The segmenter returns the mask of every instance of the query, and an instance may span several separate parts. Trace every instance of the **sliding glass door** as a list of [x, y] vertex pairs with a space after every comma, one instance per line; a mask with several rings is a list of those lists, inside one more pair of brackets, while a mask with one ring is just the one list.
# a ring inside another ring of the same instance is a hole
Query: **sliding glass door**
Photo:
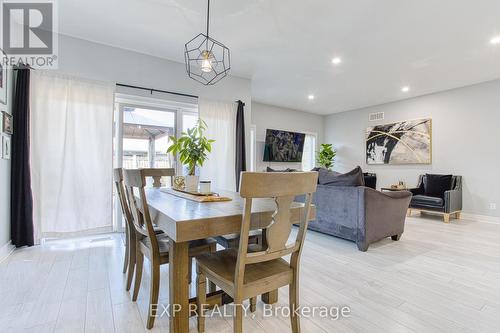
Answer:
[[[176, 156], [166, 152], [171, 144], [170, 136], [178, 136], [184, 131], [194, 126], [198, 119], [198, 113], [190, 109], [161, 107], [131, 103], [117, 103], [115, 112], [114, 163], [115, 167], [121, 167], [125, 169], [150, 168], [175, 168], [177, 174], [182, 174], [182, 166], [178, 164]], [[119, 203], [115, 196], [115, 228], [118, 232], [123, 230], [124, 224]], [[166, 184], [170, 179], [164, 179]]]

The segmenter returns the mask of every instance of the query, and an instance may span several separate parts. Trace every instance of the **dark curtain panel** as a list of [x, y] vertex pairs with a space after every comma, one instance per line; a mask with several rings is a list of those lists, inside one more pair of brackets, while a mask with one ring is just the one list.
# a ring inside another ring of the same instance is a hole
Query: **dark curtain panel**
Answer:
[[24, 69], [17, 69], [13, 106], [13, 124], [12, 147], [11, 176], [11, 235], [12, 243], [17, 247], [34, 245], [33, 224], [33, 202], [31, 188], [31, 183], [29, 157], [29, 120], [30, 110], [29, 106], [30, 84], [30, 69], [22, 68]]
[[239, 191], [240, 175], [240, 171], [246, 171], [246, 160], [245, 137], [244, 110], [245, 105], [242, 101], [238, 101], [238, 105], [236, 121], [236, 159], [235, 163], [236, 185], [236, 191]]

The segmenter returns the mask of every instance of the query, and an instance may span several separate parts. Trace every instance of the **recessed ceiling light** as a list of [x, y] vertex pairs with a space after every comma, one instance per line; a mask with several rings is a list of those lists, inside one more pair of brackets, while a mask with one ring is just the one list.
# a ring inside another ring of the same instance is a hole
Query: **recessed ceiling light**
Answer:
[[339, 57], [335, 57], [332, 59], [332, 63], [335, 65], [337, 65], [341, 63], [342, 61], [343, 60]]
[[500, 44], [500, 36], [497, 36], [493, 37], [490, 41], [490, 43], [494, 45], [499, 44]]
[[309, 101], [310, 100], [314, 100], [315, 96], [311, 94], [309, 95], [308, 96]]
[[407, 93], [405, 92], [409, 92], [410, 88], [407, 86], [405, 86], [401, 88], [401, 91]]

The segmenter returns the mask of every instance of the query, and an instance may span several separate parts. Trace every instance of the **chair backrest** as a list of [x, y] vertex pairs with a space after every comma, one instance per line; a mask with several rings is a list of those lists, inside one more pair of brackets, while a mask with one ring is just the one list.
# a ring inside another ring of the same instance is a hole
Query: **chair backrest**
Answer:
[[[124, 180], [127, 197], [133, 217], [134, 225], [135, 230], [144, 237], [149, 237], [152, 251], [159, 251], [158, 244], [148, 205], [145, 191], [146, 183], [146, 177], [160, 177], [168, 176], [173, 177], [175, 174], [175, 169], [171, 168], [165, 169], [148, 169], [124, 170]], [[133, 191], [138, 191], [141, 204], [140, 207]]]
[[[451, 190], [462, 190], [462, 176], [453, 175], [452, 178]], [[417, 188], [425, 189], [424, 188], [426, 175], [424, 174], [420, 174], [419, 177]]]
[[[285, 172], [268, 173], [258, 172], [242, 172], [241, 177], [240, 194], [244, 200], [244, 211], [241, 232], [235, 283], [243, 283], [245, 265], [277, 259], [287, 255], [292, 254], [291, 266], [298, 266], [301, 251], [304, 241], [309, 218], [312, 199], [312, 194], [316, 191], [318, 176], [318, 172], [299, 172], [295, 173]], [[276, 208], [265, 234], [268, 247], [262, 251], [248, 253], [248, 236], [250, 228], [253, 198], [273, 198], [276, 204]], [[305, 195], [304, 209], [300, 219], [300, 225], [295, 242], [287, 244], [292, 228], [291, 213], [291, 206], [297, 195]]]
[[122, 211], [125, 221], [127, 225], [127, 230], [131, 232], [134, 230], [132, 213], [126, 196], [125, 189], [123, 183], [123, 168], [114, 168], [114, 182], [116, 187], [117, 193]]

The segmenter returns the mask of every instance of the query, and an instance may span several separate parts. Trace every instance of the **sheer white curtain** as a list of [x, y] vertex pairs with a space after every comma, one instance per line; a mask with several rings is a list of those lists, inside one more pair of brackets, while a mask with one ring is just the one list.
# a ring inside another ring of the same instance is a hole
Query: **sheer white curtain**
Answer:
[[233, 102], [227, 102], [215, 101], [203, 98], [199, 98], [199, 117], [206, 122], [208, 128], [205, 134], [207, 138], [216, 140], [212, 146], [212, 151], [209, 155], [208, 159], [200, 171], [200, 180], [211, 180], [213, 189], [217, 189], [234, 191], [235, 187], [235, 152], [236, 118], [237, 104]]
[[54, 237], [112, 230], [112, 144], [113, 132], [114, 84], [98, 82], [60, 75], [44, 71], [33, 71], [31, 75], [30, 101], [31, 111], [31, 160], [32, 188], [34, 200], [34, 213], [35, 239], [39, 241], [42, 237]]

